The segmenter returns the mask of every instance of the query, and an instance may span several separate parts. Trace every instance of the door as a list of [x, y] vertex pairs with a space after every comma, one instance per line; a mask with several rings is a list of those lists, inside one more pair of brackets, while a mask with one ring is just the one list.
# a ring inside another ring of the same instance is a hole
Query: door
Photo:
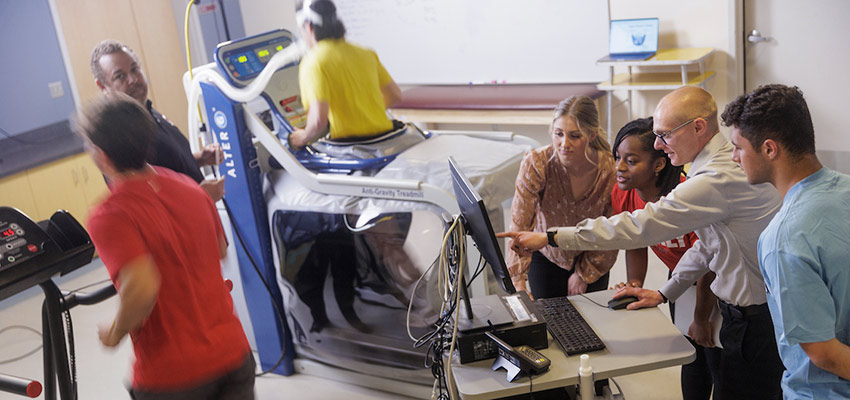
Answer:
[[187, 100], [182, 84], [182, 75], [186, 72], [185, 55], [182, 49], [183, 37], [174, 18], [171, 1], [165, 0], [54, 0], [68, 52], [73, 74], [83, 104], [100, 93], [90, 72], [90, 56], [96, 44], [105, 39], [115, 39], [132, 48], [139, 57], [142, 67], [149, 81], [149, 98], [155, 107], [186, 134], [187, 130]]
[[[813, 119], [818, 156], [825, 165], [846, 173], [850, 172], [850, 139], [846, 128], [847, 96], [850, 91], [850, 47], [846, 44], [850, 35], [850, 0], [817, 0], [804, 2], [793, 0], [744, 0], [745, 86], [748, 92], [762, 84], [775, 83], [797, 86], [803, 91]], [[753, 35], [753, 30], [757, 30], [760, 35]]]

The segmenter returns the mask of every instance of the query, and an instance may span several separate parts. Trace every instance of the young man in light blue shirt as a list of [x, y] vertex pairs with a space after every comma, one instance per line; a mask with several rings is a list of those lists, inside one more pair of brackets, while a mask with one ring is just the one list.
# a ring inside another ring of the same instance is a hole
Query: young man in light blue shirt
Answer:
[[850, 177], [823, 167], [816, 156], [813, 125], [803, 94], [798, 88], [781, 85], [765, 85], [732, 101], [721, 116], [724, 124], [732, 128], [731, 139], [734, 145], [733, 160], [740, 164], [751, 184], [769, 182], [775, 186], [784, 199], [782, 207], [761, 235], [758, 244], [758, 256], [767, 291], [767, 297], [781, 359], [786, 367], [782, 380], [783, 393], [786, 399], [850, 398], [850, 273]]

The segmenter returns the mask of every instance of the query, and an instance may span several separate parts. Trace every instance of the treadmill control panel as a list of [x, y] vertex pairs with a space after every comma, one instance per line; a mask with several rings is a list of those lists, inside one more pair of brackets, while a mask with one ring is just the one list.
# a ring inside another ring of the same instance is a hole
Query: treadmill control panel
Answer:
[[23, 262], [42, 253], [44, 249], [44, 243], [48, 239], [42, 230], [33, 224], [31, 220], [22, 218], [15, 218], [23, 214], [3, 213], [0, 216], [0, 270], [7, 268], [12, 265]]
[[[227, 74], [234, 79], [245, 82], [249, 82], [259, 74], [274, 54], [282, 50], [292, 42], [291, 38], [279, 35], [260, 41], [254, 42], [249, 39], [245, 40], [249, 42], [237, 47], [230, 48], [220, 53], [220, 59], [224, 66]], [[229, 44], [238, 44], [230, 42]]]
[[[237, 86], [245, 86], [251, 83], [266, 66], [271, 58], [276, 54], [292, 44], [293, 40], [292, 34], [285, 30], [275, 30], [251, 37], [223, 43], [218, 46], [214, 54], [216, 63], [221, 73], [233, 84]], [[302, 128], [306, 125], [307, 113], [301, 102], [298, 71], [298, 64], [291, 64], [281, 68], [274, 73], [265, 89], [263, 95], [270, 107], [293, 128]]]

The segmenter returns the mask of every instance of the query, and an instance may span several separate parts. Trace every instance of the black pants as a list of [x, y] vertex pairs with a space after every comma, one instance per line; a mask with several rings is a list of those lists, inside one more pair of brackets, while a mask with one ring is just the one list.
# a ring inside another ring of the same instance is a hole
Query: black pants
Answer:
[[[575, 270], [566, 270], [551, 262], [543, 255], [539, 251], [532, 254], [528, 272], [528, 285], [534, 298], [541, 298], [562, 297], [568, 295], [568, 280]], [[595, 282], [587, 286], [587, 292], [607, 290], [609, 281], [609, 273], [606, 273]]]
[[690, 338], [685, 337], [694, 347], [696, 351], [696, 359], [692, 362], [682, 366], [681, 373], [681, 381], [683, 400], [709, 400], [715, 383], [719, 380], [720, 372], [721, 349], [716, 347], [709, 348], [700, 346]]
[[170, 392], [148, 392], [143, 390], [129, 389], [131, 399], [138, 400], [254, 400], [255, 363], [253, 354], [249, 352], [244, 363], [236, 369], [220, 377], [192, 388]]
[[719, 300], [723, 321], [721, 327], [720, 338], [722, 346], [720, 365], [721, 372], [714, 396], [714, 400], [758, 399], [782, 399], [782, 392], [780, 383], [784, 367], [779, 356], [771, 317], [766, 304], [756, 306], [742, 307], [731, 306]]
[[[683, 365], [681, 369], [681, 385], [683, 400], [710, 400], [713, 389], [719, 380], [720, 372], [721, 348], [715, 347], [709, 348], [701, 346], [688, 337], [685, 337], [695, 349], [696, 358], [693, 362]], [[674, 302], [669, 302], [670, 316], [675, 324], [676, 307]], [[668, 275], [668, 280], [672, 275], [672, 270]], [[720, 399], [715, 394], [715, 400]]]
[[[354, 303], [356, 292], [356, 266], [355, 262], [356, 256], [352, 235], [345, 227], [335, 230], [321, 233], [317, 238], [296, 277], [295, 284], [296, 291], [299, 296], [309, 308], [314, 321], [310, 332], [319, 332], [330, 323], [325, 302], [325, 281], [329, 272], [333, 278], [333, 293], [340, 311], [347, 321], [359, 330], [368, 330], [354, 311]], [[345, 216], [335, 216], [331, 218], [341, 218]], [[341, 225], [327, 225], [341, 227], [342, 226]]]

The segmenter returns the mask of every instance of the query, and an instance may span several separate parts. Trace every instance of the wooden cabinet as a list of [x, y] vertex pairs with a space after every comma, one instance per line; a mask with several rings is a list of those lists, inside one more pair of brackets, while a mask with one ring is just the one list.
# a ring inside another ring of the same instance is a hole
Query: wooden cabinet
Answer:
[[82, 153], [43, 165], [4, 179], [0, 183], [3, 205], [9, 205], [20, 209], [34, 220], [39, 221], [49, 218], [57, 209], [64, 209], [71, 213], [81, 224], [85, 224], [90, 207], [98, 202], [107, 190], [104, 180], [98, 169], [86, 154]]
[[0, 179], [0, 206], [7, 206], [17, 208], [34, 220], [38, 220], [39, 216], [26, 173], [25, 172], [10, 176]]
[[[87, 204], [89, 208], [99, 203], [104, 197], [108, 195], [108, 189], [104, 178], [100, 171], [89, 156], [85, 154], [77, 155], [77, 163], [81, 176], [80, 188], [81, 188]], [[86, 212], [86, 217], [89, 215]]]

